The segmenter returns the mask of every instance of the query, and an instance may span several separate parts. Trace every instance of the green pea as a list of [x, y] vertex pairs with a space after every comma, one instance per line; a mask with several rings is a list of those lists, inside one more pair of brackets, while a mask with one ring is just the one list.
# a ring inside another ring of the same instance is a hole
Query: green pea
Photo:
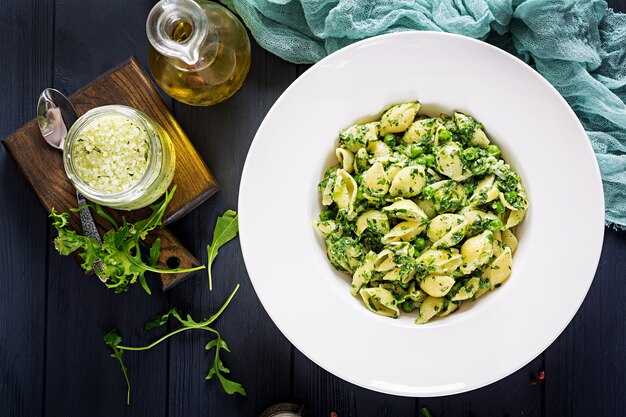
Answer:
[[507, 201], [508, 202], [512, 204], [516, 201], [518, 196], [516, 192], [515, 191], [505, 192], [505, 198]]
[[423, 156], [416, 158], [415, 162], [420, 165], [426, 165], [426, 160], [424, 156]]
[[424, 156], [425, 161], [425, 165], [430, 167], [434, 167], [436, 162], [435, 159], [434, 155], [430, 154]]
[[493, 220], [489, 223], [488, 228], [493, 231], [495, 231], [500, 230], [503, 226], [503, 224], [501, 220], [500, 219], [496, 219], [494, 220]]
[[448, 141], [452, 136], [452, 134], [449, 130], [445, 129], [442, 130], [438, 132], [438, 139], [442, 142]]
[[416, 158], [420, 156], [424, 153], [424, 149], [420, 146], [415, 144], [411, 144], [409, 148], [409, 156], [412, 158]]
[[334, 214], [332, 210], [326, 209], [321, 212], [319, 217], [321, 221], [324, 221], [332, 219], [334, 216]]
[[469, 147], [463, 151], [463, 156], [465, 160], [470, 161], [476, 160], [479, 157], [478, 152], [475, 147]]
[[409, 313], [416, 309], [415, 303], [411, 299], [407, 300], [401, 304], [401, 307], [404, 312]]
[[390, 147], [392, 147], [396, 145], [396, 136], [393, 134], [388, 134], [383, 138], [383, 142], [386, 144]]
[[422, 237], [417, 237], [414, 243], [414, 246], [417, 251], [422, 251], [424, 248], [426, 244], [426, 242], [424, 238]]
[[498, 156], [500, 154], [500, 150], [498, 146], [496, 145], [492, 144], [488, 146], [487, 151], [490, 155], [494, 156]]
[[493, 202], [491, 206], [494, 211], [498, 214], [500, 214], [504, 213], [505, 209], [505, 208], [501, 201], [497, 200]]

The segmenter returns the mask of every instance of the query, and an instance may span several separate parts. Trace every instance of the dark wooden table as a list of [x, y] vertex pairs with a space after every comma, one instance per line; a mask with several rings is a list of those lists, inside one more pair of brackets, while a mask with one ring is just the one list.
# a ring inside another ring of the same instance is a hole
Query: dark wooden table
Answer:
[[[53, 233], [46, 215], [4, 149], [0, 147], [0, 416], [257, 416], [269, 405], [288, 401], [304, 404], [317, 416], [327, 416], [334, 410], [341, 416], [414, 416], [426, 404], [436, 417], [479, 416], [626, 416], [626, 234], [606, 229], [604, 248], [596, 278], [581, 309], [562, 335], [542, 354], [513, 375], [487, 387], [465, 394], [440, 398], [411, 399], [380, 394], [356, 387], [320, 369], [291, 345], [270, 320], [251, 287], [237, 242], [223, 248], [214, 266], [215, 291], [208, 293], [206, 275], [200, 273], [169, 293], [146, 295], [138, 285], [125, 295], [115, 295], [93, 277], [84, 277], [73, 259], [59, 256], [52, 246]], [[36, 98], [42, 89], [51, 85], [69, 94], [132, 54], [146, 67], [144, 23], [154, 0], [71, 1], [67, 0], [0, 0], [0, 32], [0, 138], [34, 117]], [[188, 216], [171, 227], [192, 252], [206, 261], [205, 245], [210, 241], [216, 216], [228, 208], [236, 209], [240, 176], [250, 142], [261, 121], [275, 100], [307, 67], [290, 64], [261, 49], [254, 41], [250, 75], [240, 92], [224, 104], [207, 108], [194, 108], [168, 101], [176, 116], [223, 187], [219, 193]], [[145, 322], [174, 305], [199, 317], [215, 310], [237, 282], [241, 283], [241, 290], [217, 325], [233, 351], [223, 356], [235, 379], [248, 388], [247, 398], [226, 395], [216, 381], [204, 381], [211, 358], [204, 350], [206, 334], [185, 334], [146, 353], [125, 355], [133, 385], [133, 402], [128, 408], [125, 404], [125, 386], [118, 366], [101, 340], [104, 333], [115, 326], [131, 344], [142, 344], [153, 339], [140, 331]], [[528, 308], [541, 308], [546, 303], [559, 303], [559, 293], [550, 299], [528, 300]], [[625, 0], [608, 1], [617, 10], [626, 11]], [[546, 379], [531, 383], [538, 372], [544, 370]]]

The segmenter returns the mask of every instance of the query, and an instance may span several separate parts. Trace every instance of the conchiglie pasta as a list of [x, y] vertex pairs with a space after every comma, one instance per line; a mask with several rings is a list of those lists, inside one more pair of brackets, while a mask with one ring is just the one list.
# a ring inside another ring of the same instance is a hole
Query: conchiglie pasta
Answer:
[[367, 193], [371, 195], [376, 197], [383, 196], [388, 192], [390, 184], [383, 166], [380, 162], [375, 162], [363, 175], [363, 180], [365, 189]]
[[457, 214], [451, 214], [442, 214], [432, 219], [428, 227], [427, 236], [433, 243], [433, 248], [446, 248], [457, 245], [464, 237], [467, 229], [467, 224], [463, 215]]
[[491, 285], [491, 289], [497, 288], [499, 286], [507, 280], [511, 274], [512, 270], [512, 253], [510, 248], [506, 247], [502, 252], [485, 270], [483, 276], [488, 279]]
[[369, 229], [376, 233], [383, 234], [383, 235], [389, 232], [389, 222], [388, 218], [386, 214], [379, 211], [374, 210], [370, 210], [362, 214], [357, 218], [356, 223], [356, 232], [359, 236], [367, 229]]
[[339, 134], [339, 142], [342, 147], [349, 150], [353, 153], [366, 146], [368, 142], [378, 140], [379, 124], [380, 123], [376, 122], [362, 125], [356, 124], [346, 129], [342, 130]]
[[417, 120], [409, 126], [403, 136], [403, 141], [407, 144], [427, 142], [431, 141], [436, 131], [439, 127], [438, 121], [434, 118], [428, 118], [424, 119]]
[[518, 245], [518, 241], [515, 235], [510, 229], [505, 229], [507, 230], [502, 231], [502, 240], [503, 244], [511, 249], [511, 250], [513, 254], [516, 250]]
[[492, 201], [498, 198], [500, 193], [495, 182], [495, 177], [491, 175], [485, 178], [478, 183], [469, 201], [471, 206], [474, 206], [487, 203]]
[[389, 216], [400, 219], [407, 220], [414, 220], [424, 222], [428, 218], [424, 212], [420, 209], [416, 203], [411, 200], [405, 199], [401, 199], [384, 208], [381, 210]]
[[451, 299], [453, 301], [461, 301], [466, 300], [472, 298], [479, 288], [480, 282], [480, 278], [476, 277], [473, 277], [466, 282], [457, 292]]
[[357, 192], [357, 185], [353, 177], [344, 170], [340, 169], [337, 172], [336, 178], [334, 182], [332, 194], [334, 202], [336, 203], [339, 209], [344, 210], [349, 213], [352, 213]]
[[346, 149], [340, 148], [336, 148], [336, 156], [340, 165], [342, 169], [349, 173], [352, 173], [354, 168], [354, 154], [350, 151]]
[[409, 242], [411, 241], [424, 230], [425, 226], [423, 222], [419, 221], [403, 221], [395, 226], [390, 232], [384, 235], [382, 239], [382, 243], [386, 245], [391, 244], [402, 242]]
[[506, 216], [506, 221], [504, 226], [504, 230], [506, 230], [516, 226], [521, 223], [525, 216], [526, 212], [525, 210], [515, 210], [507, 212]]
[[431, 275], [424, 278], [420, 283], [420, 288], [429, 295], [435, 297], [443, 297], [448, 294], [455, 282], [455, 281], [452, 277], [448, 276]]
[[405, 131], [413, 121], [420, 108], [420, 103], [416, 101], [396, 104], [390, 108], [382, 115], [380, 123], [380, 135], [383, 136], [390, 133], [397, 133]]
[[399, 310], [397, 301], [393, 295], [389, 290], [379, 287], [374, 288], [362, 288], [359, 293], [368, 309], [373, 312], [380, 315], [396, 318], [399, 316]]
[[431, 249], [426, 251], [417, 259], [417, 263], [423, 266], [429, 273], [437, 275], [451, 275], [456, 269], [460, 267], [463, 262], [462, 257], [458, 250], [454, 249], [445, 250], [441, 249]]
[[390, 196], [411, 197], [418, 195], [426, 183], [424, 171], [423, 167], [419, 166], [410, 166], [402, 169], [395, 175], [389, 189]]
[[454, 142], [450, 142], [435, 149], [435, 155], [438, 171], [442, 174], [454, 180], [460, 180], [463, 176], [463, 166], [460, 155], [462, 150], [459, 144]]
[[443, 309], [444, 299], [430, 296], [424, 300], [420, 306], [419, 315], [415, 321], [416, 324], [425, 324]]
[[372, 277], [374, 273], [374, 262], [376, 258], [376, 254], [373, 252], [369, 252], [366, 256], [364, 262], [355, 270], [352, 281], [351, 286], [351, 291], [352, 295], [356, 296], [364, 285], [368, 283]]
[[461, 253], [463, 264], [460, 269], [463, 274], [468, 274], [486, 263], [490, 259], [493, 254], [493, 233], [487, 230], [481, 234], [468, 239], [463, 244], [461, 248]]

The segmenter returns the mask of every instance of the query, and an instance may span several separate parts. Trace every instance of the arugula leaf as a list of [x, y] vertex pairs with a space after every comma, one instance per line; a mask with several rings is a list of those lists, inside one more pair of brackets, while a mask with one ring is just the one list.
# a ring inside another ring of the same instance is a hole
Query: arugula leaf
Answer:
[[104, 342], [112, 349], [113, 353], [111, 356], [117, 359], [119, 363], [127, 384], [128, 389], [127, 398], [127, 404], [130, 404], [130, 384], [126, 368], [122, 360], [122, 355], [123, 351], [139, 351], [151, 349], [165, 340], [179, 333], [190, 330], [202, 330], [214, 333], [216, 337], [208, 342], [204, 348], [208, 351], [215, 348], [213, 363], [205, 379], [208, 380], [216, 375], [225, 392], [229, 394], [239, 394], [245, 396], [246, 392], [242, 385], [227, 378], [223, 375], [231, 372], [223, 363], [220, 354], [223, 351], [230, 352], [230, 350], [218, 331], [211, 327], [209, 325], [219, 317], [230, 303], [239, 288], [239, 284], [237, 284], [233, 291], [218, 311], [208, 318], [201, 321], [196, 321], [188, 314], [184, 320], [176, 308], [171, 309], [146, 325], [145, 331], [164, 325], [170, 317], [174, 317], [181, 325], [181, 327], [168, 333], [155, 341], [146, 346], [134, 347], [121, 345], [122, 340], [115, 329], [104, 335]]
[[230, 351], [226, 343], [218, 333], [217, 338], [213, 339], [206, 345], [205, 349], [208, 350], [215, 348], [215, 354], [213, 366], [209, 371], [209, 372], [205, 379], [210, 380], [213, 376], [217, 376], [225, 392], [232, 395], [232, 394], [237, 393], [246, 397], [246, 392], [242, 385], [226, 378], [223, 374], [226, 373], [230, 373], [230, 370], [224, 366], [219, 355], [222, 349], [230, 353]]
[[[132, 224], [122, 218], [122, 225], [118, 226], [112, 218], [106, 218], [115, 227], [105, 233], [100, 244], [96, 239], [80, 235], [69, 228], [69, 213], [58, 214], [52, 208], [50, 216], [53, 220], [53, 225], [59, 234], [54, 241], [57, 251], [62, 255], [67, 255], [82, 249], [80, 255], [84, 261], [80, 266], [86, 270], [91, 270], [94, 260], [99, 258], [106, 268], [97, 275], [106, 280], [107, 287], [114, 289], [116, 293], [127, 291], [130, 285], [138, 281], [147, 293], [152, 294], [145, 278], [145, 273], [149, 271], [159, 273], [173, 273], [190, 272], [205, 268], [204, 266], [186, 269], [169, 269], [163, 270], [156, 268], [156, 261], [160, 253], [160, 241], [155, 241], [151, 248], [148, 264], [142, 261], [139, 242], [144, 239], [150, 231], [162, 224], [162, 219], [167, 206], [173, 197], [177, 186], [174, 186], [171, 191], [165, 193], [165, 197], [162, 202], [151, 205], [152, 213], [148, 218]], [[95, 203], [95, 212], [101, 215], [106, 213]]]
[[112, 357], [116, 358], [119, 363], [124, 377], [127, 385], [127, 405], [131, 404], [130, 403], [130, 399], [131, 387], [127, 371], [122, 359], [123, 350], [118, 347], [122, 340], [118, 334], [116, 328], [107, 333], [104, 337], [104, 341], [106, 345], [110, 347], [113, 351]]
[[219, 248], [231, 240], [235, 238], [238, 232], [238, 214], [232, 210], [227, 210], [222, 216], [218, 217], [213, 234], [213, 239], [211, 244], [207, 246], [207, 256], [208, 258], [207, 263], [209, 286], [209, 290], [212, 291], [212, 277], [211, 266], [218, 253]]
[[426, 406], [425, 406], [421, 408], [421, 412], [423, 416], [424, 417], [433, 417], [429, 410]]
[[146, 324], [144, 331], [145, 332], [154, 328], [164, 325], [167, 321], [171, 315], [175, 314], [179, 314], [178, 313], [175, 307], [174, 307], [165, 313], [159, 316], [152, 321]]

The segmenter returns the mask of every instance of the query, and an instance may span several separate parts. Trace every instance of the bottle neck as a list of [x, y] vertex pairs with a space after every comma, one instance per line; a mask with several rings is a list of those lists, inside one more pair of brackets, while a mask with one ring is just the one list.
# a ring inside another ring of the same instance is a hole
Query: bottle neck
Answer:
[[210, 23], [206, 14], [200, 5], [192, 0], [160, 0], [153, 8], [149, 14], [146, 24], [146, 30], [149, 41], [156, 51], [165, 56], [179, 59], [190, 65], [196, 64], [200, 58], [200, 50], [209, 35]]

